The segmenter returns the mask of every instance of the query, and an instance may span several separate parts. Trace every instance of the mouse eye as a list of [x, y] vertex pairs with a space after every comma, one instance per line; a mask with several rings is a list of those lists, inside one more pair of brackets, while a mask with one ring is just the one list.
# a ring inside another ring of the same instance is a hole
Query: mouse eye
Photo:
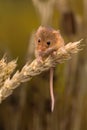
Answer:
[[40, 37], [38, 40], [38, 43], [42, 42], [41, 41]]
[[51, 43], [49, 40], [47, 43], [48, 47]]

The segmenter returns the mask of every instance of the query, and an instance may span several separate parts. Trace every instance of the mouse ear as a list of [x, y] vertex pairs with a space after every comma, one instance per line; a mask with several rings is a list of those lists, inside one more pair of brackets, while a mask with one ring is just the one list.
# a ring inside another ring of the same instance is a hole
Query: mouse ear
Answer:
[[41, 31], [44, 27], [42, 26], [40, 26], [37, 31]]
[[60, 34], [60, 30], [53, 30], [53, 34]]

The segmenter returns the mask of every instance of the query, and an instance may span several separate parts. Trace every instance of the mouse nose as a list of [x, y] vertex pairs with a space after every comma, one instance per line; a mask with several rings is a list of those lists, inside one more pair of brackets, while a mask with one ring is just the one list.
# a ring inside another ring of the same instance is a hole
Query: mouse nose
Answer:
[[45, 51], [47, 49], [44, 47], [40, 49], [42, 50], [40, 51]]
[[38, 48], [39, 53], [40, 52], [44, 52], [46, 49], [46, 47], [40, 46]]

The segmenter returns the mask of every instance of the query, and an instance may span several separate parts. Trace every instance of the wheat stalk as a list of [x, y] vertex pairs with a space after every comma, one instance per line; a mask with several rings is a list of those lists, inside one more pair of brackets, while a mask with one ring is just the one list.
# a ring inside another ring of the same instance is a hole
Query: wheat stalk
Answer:
[[[0, 62], [0, 71], [2, 75], [1, 69], [2, 67], [4, 71], [4, 65], [5, 67], [8, 66], [10, 64], [11, 66], [7, 69], [9, 73], [8, 76], [5, 76], [5, 74], [4, 72], [4, 77], [6, 77], [1, 85], [0, 86], [1, 86], [0, 91], [0, 103], [7, 97], [12, 94], [13, 90], [19, 86], [22, 82], [25, 82], [31, 80], [32, 77], [38, 75], [44, 71], [48, 70], [49, 69], [54, 66], [55, 66], [59, 63], [63, 63], [65, 61], [70, 59], [72, 55], [72, 54], [77, 53], [78, 53], [81, 48], [81, 45], [80, 44], [82, 40], [76, 42], [70, 43], [69, 43], [63, 47], [62, 47], [58, 50], [56, 55], [54, 57], [50, 56], [47, 59], [40, 63], [39, 63], [36, 58], [30, 65], [28, 62], [27, 62], [19, 73], [19, 71], [16, 71], [16, 72], [12, 77], [11, 79], [10, 76], [13, 71], [16, 66], [16, 61], [12, 61], [9, 63], [8, 64], [6, 63], [4, 57]], [[3, 76], [0, 76], [0, 82], [3, 78]], [[13, 70], [12, 68], [13, 66]], [[7, 75], [7, 72], [6, 74]]]

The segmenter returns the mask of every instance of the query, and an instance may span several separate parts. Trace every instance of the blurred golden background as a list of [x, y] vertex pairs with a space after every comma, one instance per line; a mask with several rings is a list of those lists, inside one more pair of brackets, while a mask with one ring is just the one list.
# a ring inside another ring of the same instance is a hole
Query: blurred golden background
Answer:
[[83, 50], [79, 54], [75, 55], [72, 59], [65, 63], [57, 66], [55, 70], [54, 79], [54, 86], [55, 100], [56, 100], [55, 104], [55, 108], [53, 113], [51, 113], [50, 108], [49, 80], [49, 71], [44, 73], [39, 76], [35, 77], [28, 83], [23, 83], [20, 87], [15, 90], [13, 94], [0, 104], [0, 130], [20, 130], [18, 129], [25, 130], [87, 130], [87, 100], [86, 102], [87, 96], [87, 49], [86, 45], [87, 41], [86, 36], [87, 38], [87, 0], [0, 0], [0, 59], [6, 52], [8, 56], [8, 60], [14, 59], [18, 57], [18, 69], [21, 69], [27, 60], [32, 61], [34, 58], [34, 46], [33, 35], [38, 27], [41, 25], [49, 25], [56, 29], [59, 29], [61, 33], [65, 40], [65, 43], [76, 41], [83, 38], [85, 46]]

